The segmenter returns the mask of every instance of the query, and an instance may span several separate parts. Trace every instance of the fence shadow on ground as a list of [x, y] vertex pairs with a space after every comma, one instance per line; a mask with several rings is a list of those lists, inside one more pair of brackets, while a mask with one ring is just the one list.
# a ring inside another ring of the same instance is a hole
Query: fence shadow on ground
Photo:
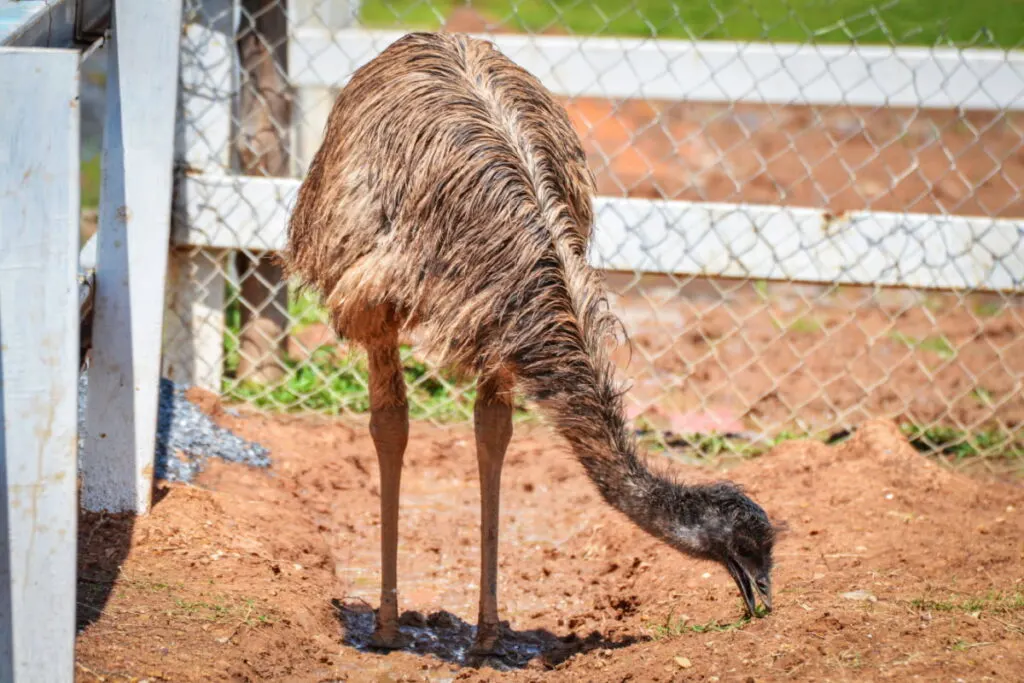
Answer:
[[78, 531], [76, 617], [76, 628], [79, 633], [100, 619], [120, 574], [120, 569], [127, 557], [130, 548], [135, 516], [129, 513], [111, 514], [80, 511]]
[[[406, 611], [400, 618], [402, 632], [411, 640], [403, 651], [437, 658], [448, 663], [471, 666], [486, 666], [501, 670], [521, 669], [529, 667], [552, 668], [578, 653], [586, 653], [596, 650], [624, 648], [651, 638], [630, 636], [615, 639], [595, 630], [583, 638], [573, 632], [561, 637], [544, 629], [514, 631], [504, 624], [501, 651], [497, 656], [475, 657], [469, 654], [477, 628], [450, 612], [438, 611], [425, 616], [421, 613]], [[332, 603], [343, 630], [343, 644], [359, 650], [386, 653], [375, 649], [369, 644], [375, 621], [376, 611], [364, 601], [334, 599]]]
[[[130, 551], [135, 518], [133, 513], [112, 514], [91, 512], [80, 510], [78, 526], [77, 557], [76, 631], [80, 633], [100, 618], [121, 575], [121, 569]], [[152, 506], [156, 506], [167, 494], [166, 487], [153, 487]]]

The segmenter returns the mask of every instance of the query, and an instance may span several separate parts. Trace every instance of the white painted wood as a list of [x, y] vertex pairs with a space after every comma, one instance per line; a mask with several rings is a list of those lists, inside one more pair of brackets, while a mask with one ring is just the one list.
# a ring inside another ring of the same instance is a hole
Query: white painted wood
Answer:
[[1024, 286], [1024, 221], [890, 212], [851, 212], [833, 219], [824, 211], [808, 208], [600, 198], [591, 261], [599, 268], [788, 281], [988, 290], [1017, 290]]
[[[822, 209], [599, 197], [594, 200], [597, 216], [592, 254], [592, 264], [603, 269], [811, 282], [993, 290], [1019, 290], [1024, 287], [1024, 220], [876, 212], [852, 212], [832, 220]], [[248, 247], [279, 250], [285, 246], [287, 222], [300, 181], [290, 179], [217, 177], [209, 176], [188, 179], [190, 202], [179, 207], [186, 219], [172, 235], [176, 243], [222, 248]]]
[[222, 388], [225, 318], [225, 274], [227, 270], [227, 251], [211, 249], [189, 249], [173, 248], [169, 256], [166, 293], [162, 375], [175, 382], [187, 386], [196, 386], [219, 394]]
[[72, 681], [74, 669], [76, 539], [77, 520], [76, 487], [78, 334], [79, 155], [78, 54], [71, 50], [0, 49], [0, 132], [0, 407], [0, 681], [22, 683]]
[[85, 509], [145, 512], [149, 507], [152, 481], [164, 295], [169, 232], [181, 14], [181, 2], [141, 3], [116, 0], [109, 54], [107, 116], [104, 138], [92, 361], [89, 368], [89, 388], [81, 500]]
[[[1024, 110], [1024, 51], [828, 45], [810, 45], [599, 37], [500, 35], [481, 36], [492, 40], [508, 57], [535, 75], [554, 93], [572, 97], [626, 98], [771, 104], [840, 105], [880, 107], [961, 108], [969, 110]], [[298, 29], [289, 48], [289, 72], [295, 87], [341, 87], [353, 72], [402, 35], [403, 31], [349, 29], [337, 31]]]
[[0, 0], [0, 45], [16, 47], [53, 47], [66, 48], [72, 45], [75, 35], [76, 0]]
[[176, 160], [191, 172], [212, 171], [224, 172], [231, 167], [232, 127], [232, 103], [237, 84], [234, 32], [230, 0], [208, 0], [203, 6], [203, 12], [186, 18], [182, 29], [179, 74], [181, 95], [176, 123]]
[[293, 179], [250, 176], [218, 176], [210, 174], [185, 178], [182, 184], [185, 191], [178, 194], [177, 213], [182, 219], [175, 222], [171, 241], [176, 244], [226, 249], [250, 248], [260, 251], [279, 251], [285, 247], [287, 222], [300, 181]]
[[[204, 0], [197, 13], [184, 17], [180, 54], [180, 87], [179, 110], [176, 119], [176, 160], [186, 173], [227, 173], [232, 168], [233, 110], [238, 83], [237, 60], [234, 40], [236, 16], [234, 0]], [[172, 249], [169, 254], [164, 315], [162, 374], [180, 383], [191, 384], [219, 392], [224, 362], [224, 325], [223, 302], [227, 271], [215, 268], [212, 264], [226, 265], [226, 255], [212, 250]], [[179, 184], [178, 193], [187, 194], [190, 186]], [[187, 279], [189, 274], [202, 280], [193, 283]]]
[[[293, 137], [294, 143], [291, 161], [294, 175], [303, 176], [320, 145], [329, 115], [338, 91], [338, 87], [328, 82], [296, 89], [293, 117]], [[326, 31], [331, 33], [354, 26], [358, 18], [359, 0], [291, 0], [289, 7], [290, 35], [301, 29]], [[300, 44], [295, 50], [304, 49]], [[294, 51], [290, 49], [289, 60]]]

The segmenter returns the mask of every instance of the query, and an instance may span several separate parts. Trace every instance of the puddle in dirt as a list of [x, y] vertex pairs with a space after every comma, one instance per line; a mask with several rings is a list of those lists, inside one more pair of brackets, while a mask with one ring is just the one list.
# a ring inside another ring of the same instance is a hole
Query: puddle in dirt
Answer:
[[[447, 662], [459, 664], [472, 663], [473, 657], [469, 653], [476, 631], [475, 627], [447, 611], [434, 612], [426, 616], [418, 612], [407, 611], [400, 616], [400, 630], [411, 642], [402, 650], [423, 655], [430, 655]], [[499, 654], [479, 662], [500, 670], [521, 668], [547, 651], [565, 645], [557, 637], [545, 632], [519, 632], [507, 631], [502, 641]], [[375, 619], [374, 611], [364, 602], [343, 602], [335, 599], [333, 605], [344, 630], [344, 643], [361, 651], [377, 651], [370, 645]]]
[[[542, 629], [515, 632], [503, 623], [503, 634], [498, 654], [484, 657], [474, 656], [470, 652], [476, 631], [475, 627], [447, 611], [438, 611], [425, 616], [418, 612], [407, 611], [400, 616], [400, 631], [411, 641], [402, 651], [427, 656], [432, 656], [449, 663], [462, 665], [485, 666], [502, 671], [525, 668], [533, 662], [543, 668], [553, 667], [576, 653], [600, 649], [614, 649], [628, 646], [638, 641], [635, 637], [613, 642], [596, 631], [582, 639], [574, 633], [561, 637]], [[375, 611], [364, 601], [344, 601], [335, 599], [332, 603], [343, 628], [343, 643], [360, 651], [378, 652], [370, 644], [375, 621]]]

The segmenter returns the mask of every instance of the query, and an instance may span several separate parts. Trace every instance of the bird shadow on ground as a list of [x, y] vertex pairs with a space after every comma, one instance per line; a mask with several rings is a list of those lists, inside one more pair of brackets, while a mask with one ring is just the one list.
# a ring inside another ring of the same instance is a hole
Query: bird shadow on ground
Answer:
[[[449, 663], [470, 666], [487, 666], [500, 670], [524, 669], [535, 661], [542, 668], [552, 668], [578, 653], [586, 653], [594, 650], [623, 648], [650, 638], [629, 636], [619, 639], [611, 639], [596, 630], [583, 638], [574, 633], [561, 637], [543, 629], [514, 631], [503, 622], [501, 646], [497, 655], [475, 656], [469, 653], [476, 631], [474, 626], [447, 611], [434, 612], [425, 616], [418, 612], [407, 611], [400, 616], [401, 631], [411, 642], [401, 650], [425, 656], [432, 656]], [[343, 629], [343, 643], [358, 650], [386, 653], [371, 646], [370, 641], [375, 622], [376, 611], [364, 601], [333, 599], [332, 604]]]

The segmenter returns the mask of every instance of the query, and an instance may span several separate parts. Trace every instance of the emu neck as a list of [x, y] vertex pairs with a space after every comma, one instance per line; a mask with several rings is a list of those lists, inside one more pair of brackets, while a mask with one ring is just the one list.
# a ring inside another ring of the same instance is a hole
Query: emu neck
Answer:
[[706, 511], [702, 509], [700, 487], [693, 487], [673, 482], [648, 468], [630, 447], [602, 457], [585, 456], [579, 457], [591, 479], [606, 502], [621, 512], [645, 532], [681, 551], [702, 557], [707, 546]]

